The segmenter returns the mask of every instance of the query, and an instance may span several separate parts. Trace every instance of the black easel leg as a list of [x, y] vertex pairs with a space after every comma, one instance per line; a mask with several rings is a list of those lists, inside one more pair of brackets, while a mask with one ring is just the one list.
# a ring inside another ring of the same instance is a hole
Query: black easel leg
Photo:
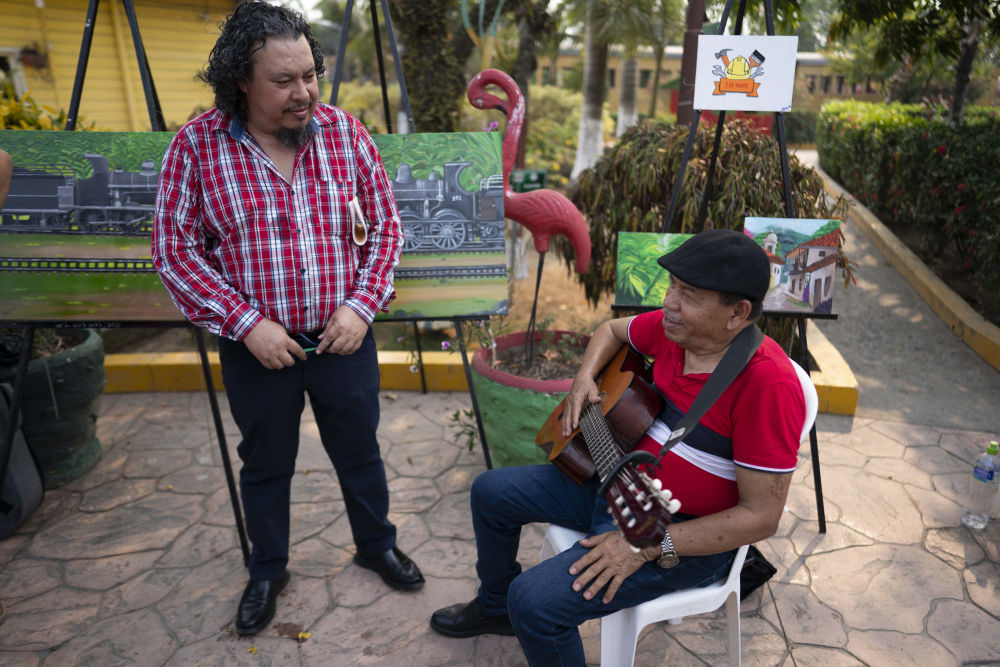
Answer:
[[458, 340], [469, 393], [480, 439], [483, 449], [484, 456], [487, 469], [492, 469], [492, 463], [481, 414], [479, 408], [472, 377], [470, 365], [464, 341], [464, 334], [461, 320], [454, 320]]
[[[673, 219], [675, 215], [683, 180], [688, 162], [692, 151], [694, 141], [701, 118], [702, 110], [695, 110], [691, 123], [688, 137], [678, 170], [673, 189], [667, 215], [661, 231], [665, 233], [671, 232]], [[677, 231], [683, 231], [683, 226]]]
[[786, 139], [784, 120], [784, 114], [780, 112], [775, 112], [775, 124], [779, 147], [779, 154], [783, 184], [783, 193], [785, 201], [786, 217], [791, 218], [795, 218], [795, 211], [791, 185], [790, 169]]
[[533, 362], [534, 342], [534, 336], [536, 325], [536, 315], [539, 292], [546, 253], [544, 252], [539, 254], [539, 259], [537, 269], [535, 290], [531, 312], [526, 334], [525, 345], [525, 364], [526, 368], [531, 368]]
[[[13, 381], [13, 394], [9, 408], [8, 426], [5, 435], [5, 439], [0, 450], [4, 455], [0, 463], [0, 491], [2, 491], [7, 474], [15, 437], [19, 426], [17, 417], [20, 410], [24, 385], [30, 360], [30, 355], [34, 340], [35, 327], [29, 324], [25, 329], [24, 342], [20, 352], [18, 364]], [[0, 500], [0, 510], [8, 513], [11, 509], [4, 501]]]
[[712, 188], [714, 180], [714, 174], [721, 145], [721, 137], [726, 115], [726, 110], [720, 110], [719, 112], [712, 152], [706, 178], [706, 182], [704, 192], [697, 216], [694, 229], [698, 231], [702, 230], [707, 216], [707, 210], [712, 194]]
[[421, 390], [425, 395], [427, 392], [427, 388], [425, 371], [422, 356], [422, 350], [418, 325], [418, 321], [413, 321], [412, 323], [418, 361], [417, 365], [419, 371], [421, 383]]
[[196, 327], [194, 331], [202, 367], [205, 385], [208, 396], [216, 430], [221, 455], [235, 521], [243, 556], [245, 566], [249, 565], [249, 546], [232, 468], [217, 398], [215, 392], [202, 329]]
[[166, 131], [166, 126], [149, 69], [148, 61], [139, 30], [133, 0], [122, 0], [123, 5], [130, 28], [137, 59], [137, 64], [140, 74], [151, 125], [152, 131]]
[[392, 26], [391, 19], [387, 5], [386, 0], [381, 0], [381, 4], [386, 30], [392, 53], [397, 77], [397, 82], [400, 89], [400, 102], [402, 105], [407, 119], [408, 129], [411, 134], [416, 132], [415, 124], [406, 86], [405, 79]]
[[[814, 483], [817, 507], [819, 528], [819, 533], [826, 533], [826, 525], [824, 504], [818, 452], [818, 441], [815, 421], [809, 433]], [[809, 356], [806, 335], [806, 317], [799, 315], [797, 319], [801, 349], [800, 354], [800, 364], [806, 372], [810, 373]]]
[[353, 0], [347, 0], [341, 28], [340, 40], [338, 45], [337, 58], [333, 75], [329, 105], [336, 106], [344, 66], [344, 62], [353, 8]]
[[387, 130], [387, 134], [392, 134], [392, 121], [387, 92], [387, 87], [384, 62], [381, 46], [381, 39], [378, 18], [377, 7], [375, 2], [370, 2], [375, 50], [380, 78], [383, 106]]
[[91, 48], [95, 24], [99, 6], [99, 0], [90, 0], [87, 12], [76, 72], [69, 108], [65, 125], [65, 129], [70, 131], [75, 130], [86, 72]]

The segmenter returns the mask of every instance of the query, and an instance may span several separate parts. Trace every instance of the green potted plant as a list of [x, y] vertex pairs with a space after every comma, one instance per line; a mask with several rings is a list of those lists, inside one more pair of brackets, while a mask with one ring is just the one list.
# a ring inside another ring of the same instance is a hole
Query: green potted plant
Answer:
[[[590, 269], [577, 277], [593, 305], [605, 294], [614, 293], [617, 276], [618, 232], [662, 232], [690, 128], [657, 121], [646, 121], [631, 128], [592, 168], [582, 172], [568, 195], [589, 223], [592, 248]], [[696, 229], [706, 185], [715, 129], [702, 123], [697, 132], [678, 201], [677, 211], [668, 232], [693, 233], [712, 228], [742, 229], [745, 216], [787, 217], [781, 184], [782, 178], [777, 140], [760, 132], [745, 120], [727, 120], [724, 127], [704, 225]], [[821, 177], [790, 155], [790, 178], [796, 218], [845, 218], [848, 203], [841, 197], [831, 203], [825, 195]], [[795, 335], [793, 318], [765, 318], [760, 327], [788, 351]], [[573, 249], [558, 236], [552, 243], [568, 266], [574, 259]], [[845, 286], [850, 283], [852, 266], [843, 251], [841, 233], [838, 265], [844, 273]]]
[[[104, 383], [104, 346], [100, 335], [93, 329], [38, 329], [35, 333], [27, 375], [24, 381], [21, 407], [25, 439], [39, 464], [46, 489], [59, 487], [91, 469], [101, 457], [101, 446], [96, 434], [96, 425]], [[13, 383], [17, 369], [17, 361], [24, 342], [23, 333], [17, 330], [5, 330], [0, 336], [0, 382]]]
[[[526, 358], [527, 331], [505, 332], [506, 322], [502, 316], [464, 324], [463, 331], [466, 347], [469, 351], [472, 380], [493, 467], [500, 467], [544, 463], [547, 459], [543, 451], [535, 445], [536, 433], [569, 389], [589, 337], [575, 332], [548, 329], [549, 320], [542, 321], [534, 334], [533, 352], [530, 367]], [[457, 410], [450, 416], [457, 438], [465, 438], [471, 450], [480, 436], [472, 410]], [[451, 340], [442, 342], [443, 349], [455, 351], [456, 346]]]

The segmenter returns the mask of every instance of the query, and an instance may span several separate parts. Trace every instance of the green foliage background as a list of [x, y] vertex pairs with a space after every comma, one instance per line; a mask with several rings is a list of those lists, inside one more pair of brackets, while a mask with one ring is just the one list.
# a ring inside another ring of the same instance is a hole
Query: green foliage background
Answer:
[[409, 164], [413, 179], [426, 179], [432, 170], [437, 171], [440, 178], [443, 163], [455, 161], [468, 161], [473, 163], [460, 172], [460, 183], [468, 190], [476, 190], [482, 178], [501, 173], [501, 134], [496, 132], [472, 132], [468, 133], [443, 133], [404, 135], [374, 135], [373, 138], [381, 154], [388, 177], [395, 180], [399, 164]]
[[615, 304], [621, 306], [648, 306], [659, 307], [662, 303], [669, 285], [669, 275], [657, 263], [657, 259], [662, 255], [675, 249], [693, 235], [690, 234], [673, 234], [665, 235], [649, 232], [623, 233], [618, 235], [617, 277], [615, 295]]
[[[158, 171], [167, 147], [174, 134], [167, 132], [92, 132], [82, 133], [61, 131], [5, 130], [0, 133], [0, 144], [12, 156], [15, 166], [22, 166], [59, 173], [64, 173], [68, 165], [76, 178], [87, 178], [92, 175], [92, 164], [82, 156], [85, 152], [102, 154], [107, 158], [111, 169], [121, 169], [127, 171], [139, 171], [144, 161], [152, 161]], [[43, 138], [39, 132], [46, 132]]]
[[890, 226], [918, 228], [925, 249], [935, 255], [950, 247], [973, 279], [982, 286], [995, 289], [1000, 281], [1000, 166], [1000, 109], [989, 107], [967, 107], [962, 124], [948, 123], [942, 116], [943, 110], [920, 105], [884, 104], [841, 101], [824, 104], [817, 124], [817, 144], [821, 167]]
[[[698, 209], [704, 196], [715, 127], [699, 126], [682, 187], [676, 216], [669, 228], [664, 229], [671, 195], [690, 128], [647, 121], [630, 129], [615, 146], [607, 149], [594, 167], [582, 173], [569, 196], [588, 220], [592, 245], [591, 269], [578, 278], [584, 286], [588, 300], [596, 304], [601, 296], [615, 288], [618, 231], [694, 233]], [[746, 121], [726, 119], [713, 185], [713, 193], [703, 228], [742, 229], [744, 217], [786, 217], [777, 140], [758, 132]], [[794, 155], [789, 156], [795, 218], [841, 218], [846, 211], [846, 201], [827, 204], [821, 179], [812, 169], [803, 166]], [[558, 243], [558, 249], [569, 266], [573, 260], [572, 248], [566, 243]], [[848, 266], [841, 256], [841, 267]]]

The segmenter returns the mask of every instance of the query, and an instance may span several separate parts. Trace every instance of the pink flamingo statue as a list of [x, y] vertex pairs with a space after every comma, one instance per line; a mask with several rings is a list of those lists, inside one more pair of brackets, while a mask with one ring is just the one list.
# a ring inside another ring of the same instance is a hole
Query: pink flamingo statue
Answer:
[[[496, 69], [488, 69], [474, 76], [467, 89], [467, 96], [470, 103], [478, 109], [499, 109], [507, 118], [502, 148], [503, 165], [504, 215], [525, 226], [532, 234], [535, 248], [539, 255], [539, 259], [534, 298], [527, 332], [529, 368], [534, 340], [533, 336], [539, 288], [545, 256], [553, 234], [564, 234], [574, 248], [577, 273], [585, 273], [589, 264], [591, 245], [587, 224], [578, 209], [562, 194], [546, 188], [522, 193], [514, 193], [509, 184], [525, 115], [525, 102], [519, 87], [509, 75]], [[507, 102], [485, 91], [488, 85], [496, 85], [507, 95]]]

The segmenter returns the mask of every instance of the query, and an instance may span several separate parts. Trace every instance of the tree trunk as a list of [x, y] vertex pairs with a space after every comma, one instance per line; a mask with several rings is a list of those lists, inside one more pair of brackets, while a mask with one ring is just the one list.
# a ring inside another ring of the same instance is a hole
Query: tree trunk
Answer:
[[960, 55], [956, 65], [955, 81], [950, 112], [951, 122], [955, 124], [961, 123], [972, 69], [977, 53], [983, 21], [982, 19], [969, 21], [967, 36], [960, 41]]
[[697, 56], [697, 46], [698, 36], [702, 31], [702, 27], [705, 15], [705, 0], [689, 0], [686, 17], [686, 30], [684, 35], [680, 83], [678, 93], [677, 124], [689, 126], [693, 117], [693, 103]]
[[453, 132], [458, 128], [459, 106], [465, 86], [463, 66], [448, 47], [448, 18], [457, 8], [456, 0], [425, 0], [419, 4], [402, 0], [392, 0], [389, 5], [394, 29], [398, 31], [401, 43], [404, 47], [402, 66], [417, 130], [423, 132]]
[[608, 46], [606, 41], [596, 37], [590, 21], [591, 11], [588, 7], [585, 35], [585, 51], [583, 93], [583, 102], [579, 127], [576, 157], [571, 173], [571, 179], [575, 179], [582, 171], [591, 167], [600, 157], [603, 145], [603, 105], [605, 94], [605, 84], [607, 76], [607, 58]]
[[915, 73], [915, 69], [912, 58], [909, 54], [903, 54], [897, 70], [892, 74], [886, 82], [887, 94], [885, 99], [885, 103], [889, 103], [900, 99], [906, 86], [912, 79]]
[[[517, 56], [513, 65], [512, 77], [521, 89], [527, 110], [529, 103], [530, 83], [538, 67], [536, 52], [536, 46], [543, 38], [546, 32], [554, 28], [554, 24], [548, 13], [546, 0], [539, 1], [525, 0], [524, 4], [517, 6], [518, 32], [519, 36]], [[519, 141], [515, 164], [519, 169], [524, 167], [524, 149], [526, 137], [528, 133], [528, 114], [526, 113]]]
[[619, 100], [618, 117], [616, 127], [616, 137], [620, 137], [631, 127], [637, 123], [638, 119], [636, 95], [637, 95], [638, 64], [634, 53], [626, 55], [623, 65]]
[[664, 54], [664, 49], [659, 46], [655, 62], [655, 67], [652, 88], [652, 93], [648, 117], [655, 119], [657, 113], [658, 101], [660, 86], [660, 82], [662, 71], [662, 65]]

